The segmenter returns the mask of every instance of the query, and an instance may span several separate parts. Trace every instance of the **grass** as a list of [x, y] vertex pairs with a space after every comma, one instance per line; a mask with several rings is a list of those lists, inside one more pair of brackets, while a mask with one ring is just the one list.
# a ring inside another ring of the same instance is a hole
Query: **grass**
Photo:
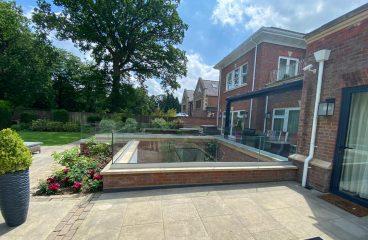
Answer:
[[39, 132], [33, 131], [31, 132], [19, 132], [20, 135], [24, 141], [31, 142], [43, 142], [43, 145], [47, 146], [56, 145], [61, 145], [71, 143], [80, 140], [81, 136], [81, 132]]

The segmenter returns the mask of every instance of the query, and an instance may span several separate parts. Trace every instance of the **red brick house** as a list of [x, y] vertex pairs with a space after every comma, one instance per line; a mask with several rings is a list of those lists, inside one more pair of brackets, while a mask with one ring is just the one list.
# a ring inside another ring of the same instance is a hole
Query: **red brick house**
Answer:
[[205, 80], [201, 78], [199, 78], [194, 92], [193, 95], [193, 103], [192, 116], [195, 117], [216, 117], [217, 110], [218, 92], [218, 81], [209, 80]]
[[368, 206], [368, 77], [368, 3], [326, 24], [306, 35], [305, 40], [307, 44], [305, 62], [309, 69], [315, 69], [315, 73], [307, 70], [304, 76], [300, 110], [297, 153], [289, 157], [299, 168], [299, 176], [305, 186], [309, 186], [322, 191], [331, 191], [339, 195], [361, 204]]
[[184, 90], [181, 102], [181, 112], [186, 113], [190, 116], [192, 116], [193, 102], [193, 98], [194, 90], [190, 90], [184, 89]]
[[[238, 135], [245, 129], [254, 129], [258, 134], [262, 134], [268, 130], [286, 132], [295, 139], [298, 127], [302, 84], [303, 80], [302, 70], [305, 53], [305, 47], [304, 34], [272, 27], [262, 27], [217, 64], [214, 67], [220, 71], [220, 88], [218, 102], [218, 126], [227, 137], [240, 140]], [[229, 108], [228, 125], [226, 127], [226, 109]]]

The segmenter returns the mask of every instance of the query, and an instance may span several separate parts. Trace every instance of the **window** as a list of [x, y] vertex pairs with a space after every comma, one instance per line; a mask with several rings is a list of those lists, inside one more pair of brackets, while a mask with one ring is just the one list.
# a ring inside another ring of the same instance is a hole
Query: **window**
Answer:
[[278, 75], [277, 79], [280, 80], [287, 78], [292, 77], [297, 75], [298, 69], [299, 60], [294, 58], [284, 57], [279, 57], [278, 74]]
[[274, 109], [273, 111], [272, 126], [272, 130], [276, 131], [280, 131], [287, 132], [290, 134], [294, 134], [298, 132], [299, 115], [300, 109], [298, 108], [286, 108], [282, 109]]
[[201, 108], [201, 100], [197, 100], [196, 103], [196, 108]]
[[[229, 134], [230, 136], [234, 137], [236, 133], [240, 133], [244, 128], [244, 116], [246, 112], [245, 110], [240, 110], [242, 111], [230, 111]], [[225, 128], [226, 112], [224, 111], [222, 115], [222, 134], [224, 134]]]
[[242, 70], [241, 75], [242, 84], [245, 84], [247, 81], [247, 75], [248, 71], [247, 73], [248, 65], [246, 64], [242, 66]]
[[247, 80], [247, 72], [248, 66], [249, 65], [245, 64], [240, 67], [235, 69], [227, 74], [227, 80], [226, 89], [229, 90], [230, 90], [239, 86], [246, 84]]

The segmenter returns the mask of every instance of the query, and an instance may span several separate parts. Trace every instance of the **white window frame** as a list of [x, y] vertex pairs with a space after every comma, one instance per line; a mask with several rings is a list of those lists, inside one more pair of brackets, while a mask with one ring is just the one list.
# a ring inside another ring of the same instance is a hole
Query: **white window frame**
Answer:
[[[283, 132], [287, 132], [288, 123], [289, 111], [295, 110], [299, 110], [300, 112], [300, 108], [299, 107], [295, 107], [293, 108], [275, 108], [273, 109], [272, 122], [271, 129], [273, 132], [274, 128], [274, 120], [277, 119], [282, 119], [284, 120], [283, 124], [283, 128], [282, 130]], [[284, 115], [280, 116], [282, 115], [275, 116], [275, 111], [278, 110], [285, 110]]]
[[285, 59], [287, 60], [285, 73], [288, 73], [289, 71], [290, 64], [290, 60], [295, 60], [296, 62], [296, 66], [294, 76], [296, 76], [298, 72], [299, 66], [299, 59], [297, 58], [288, 57], [284, 56], [279, 56], [278, 61], [277, 79], [278, 80], [283, 80], [283, 78], [280, 78], [279, 71], [280, 73], [280, 61], [281, 59]]
[[[230, 111], [230, 116], [229, 129], [230, 127], [229, 136], [231, 138], [236, 138], [234, 137], [232, 132], [233, 130], [233, 118], [236, 113], [238, 115], [236, 116], [242, 118], [245, 116], [240, 112], [244, 112], [244, 115], [247, 110], [236, 110], [234, 111]], [[222, 134], [224, 134], [225, 120], [226, 115], [226, 111], [224, 111], [222, 115], [221, 133]]]
[[[247, 85], [247, 82], [244, 83], [242, 82], [243, 76], [244, 75], [246, 75], [248, 80], [248, 63], [245, 63], [229, 72], [226, 76], [226, 90], [229, 91], [243, 86]], [[235, 85], [235, 71], [238, 70], [239, 72], [238, 79], [238, 83], [239, 84]], [[246, 74], [244, 74], [242, 70], [244, 65], [247, 65], [247, 70]], [[228, 83], [229, 77], [230, 75], [231, 77], [231, 84]]]

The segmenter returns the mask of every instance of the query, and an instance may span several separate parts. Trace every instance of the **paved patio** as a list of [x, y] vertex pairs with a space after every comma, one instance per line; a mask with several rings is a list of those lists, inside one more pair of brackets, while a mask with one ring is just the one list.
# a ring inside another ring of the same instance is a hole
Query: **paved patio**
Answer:
[[324, 239], [368, 239], [368, 218], [358, 218], [318, 198], [319, 193], [301, 188], [297, 183], [293, 182], [249, 184], [183, 188], [109, 193], [104, 193], [91, 202], [93, 206], [87, 217], [76, 231], [73, 239], [122, 239], [126, 240], [137, 239], [176, 239], [212, 239], [216, 240], [239, 239], [303, 239], [320, 236]]

